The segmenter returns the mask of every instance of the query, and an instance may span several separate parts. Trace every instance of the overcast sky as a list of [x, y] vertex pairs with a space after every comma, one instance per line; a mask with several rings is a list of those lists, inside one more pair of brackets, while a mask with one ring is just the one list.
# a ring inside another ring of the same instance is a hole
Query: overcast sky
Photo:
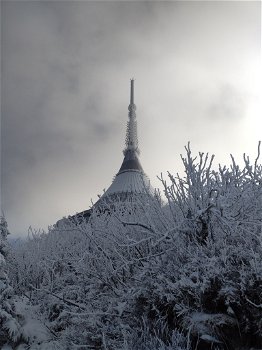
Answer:
[[1, 1], [2, 66], [1, 145], [2, 207], [9, 224], [10, 231], [15, 235], [26, 235], [29, 225], [44, 229], [62, 217], [87, 209], [100, 193], [110, 185], [122, 162], [129, 97], [130, 78], [135, 77], [135, 102], [137, 106], [138, 131], [141, 154], [141, 162], [153, 185], [160, 186], [156, 176], [167, 171], [182, 173], [180, 154], [184, 152], [184, 146], [190, 140], [193, 152], [204, 151], [216, 155], [217, 162], [229, 164], [231, 152], [239, 158], [245, 152], [255, 157], [258, 141], [262, 136], [261, 108], [259, 104], [259, 90], [261, 86], [261, 17], [260, 2], [225, 1], [148, 2], [30, 1]]

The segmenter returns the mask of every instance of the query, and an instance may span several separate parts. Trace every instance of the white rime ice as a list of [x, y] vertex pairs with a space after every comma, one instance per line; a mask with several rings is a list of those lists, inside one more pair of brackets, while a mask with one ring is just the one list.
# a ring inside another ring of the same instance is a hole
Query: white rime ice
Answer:
[[[28, 334], [27, 349], [42, 349], [173, 350], [213, 349], [230, 350], [262, 349], [262, 168], [259, 162], [259, 153], [253, 164], [245, 155], [243, 167], [238, 166], [233, 157], [230, 167], [221, 166], [215, 171], [212, 166], [213, 157], [201, 153], [194, 158], [188, 145], [182, 160], [185, 170], [184, 176], [169, 174], [169, 184], [163, 175], [160, 179], [165, 193], [164, 201], [158, 196], [139, 196], [136, 201], [116, 201], [113, 208], [109, 206], [103, 210], [94, 209], [88, 221], [51, 227], [47, 233], [31, 231], [28, 239], [14, 246], [8, 262], [10, 269], [10, 277], [18, 302], [22, 300], [24, 305], [19, 312], [24, 315], [25, 325], [37, 320], [36, 333], [42, 332], [42, 339], [39, 334]], [[2, 339], [18, 339], [19, 329], [8, 302], [9, 286], [5, 268], [5, 234], [1, 233], [1, 305]]]
[[12, 298], [13, 293], [13, 289], [10, 285], [10, 282], [7, 274], [8, 270], [6, 262], [6, 258], [8, 254], [7, 235], [9, 234], [6, 221], [3, 215], [0, 219], [0, 349], [4, 346], [11, 346], [19, 342], [19, 339], [22, 338], [21, 326], [18, 321], [15, 313], [14, 306]]

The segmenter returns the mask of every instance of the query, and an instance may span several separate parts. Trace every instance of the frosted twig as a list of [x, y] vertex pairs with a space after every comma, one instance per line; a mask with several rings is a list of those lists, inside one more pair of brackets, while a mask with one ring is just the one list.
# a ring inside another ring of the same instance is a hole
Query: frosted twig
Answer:
[[70, 305], [75, 306], [81, 309], [82, 310], [84, 310], [84, 308], [79, 304], [72, 301], [59, 296], [47, 290], [43, 289], [36, 288], [32, 285], [28, 285], [32, 288], [37, 291], [45, 292], [45, 293], [49, 294]]
[[253, 306], [257, 308], [262, 309], [262, 304], [258, 304], [260, 305], [254, 303], [246, 297], [245, 296], [246, 301]]

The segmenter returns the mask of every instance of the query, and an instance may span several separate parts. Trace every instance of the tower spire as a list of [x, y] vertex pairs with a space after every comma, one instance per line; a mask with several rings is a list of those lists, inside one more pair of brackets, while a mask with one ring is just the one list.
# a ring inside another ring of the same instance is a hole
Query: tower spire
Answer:
[[125, 139], [126, 146], [124, 150], [124, 154], [125, 156], [129, 150], [138, 154], [140, 153], [138, 146], [137, 128], [136, 113], [136, 106], [134, 102], [134, 78], [131, 79], [130, 92], [130, 103], [128, 107], [128, 112], [129, 110], [128, 116], [129, 118], [127, 124], [126, 137], [126, 141]]
[[134, 104], [134, 78], [132, 78], [130, 82], [131, 82], [130, 99], [130, 104]]

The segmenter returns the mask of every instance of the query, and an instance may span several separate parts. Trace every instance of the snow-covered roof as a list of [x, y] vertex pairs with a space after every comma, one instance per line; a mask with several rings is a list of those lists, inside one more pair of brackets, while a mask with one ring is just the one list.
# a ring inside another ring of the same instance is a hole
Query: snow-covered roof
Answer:
[[152, 191], [148, 177], [142, 172], [141, 171], [133, 170], [129, 169], [131, 170], [122, 171], [118, 173], [114, 179], [112, 184], [111, 185], [103, 195], [102, 197], [104, 197], [110, 195], [121, 193], [131, 193], [135, 194], [144, 193], [152, 193]]

